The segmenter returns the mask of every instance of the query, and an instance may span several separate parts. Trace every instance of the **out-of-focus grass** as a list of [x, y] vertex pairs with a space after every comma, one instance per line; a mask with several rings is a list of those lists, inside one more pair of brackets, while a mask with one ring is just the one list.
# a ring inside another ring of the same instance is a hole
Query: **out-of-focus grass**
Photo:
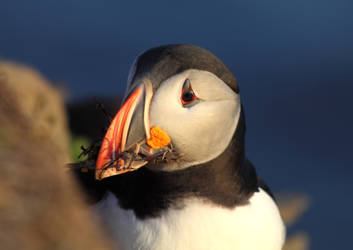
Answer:
[[88, 148], [91, 142], [90, 141], [87, 137], [81, 136], [77, 136], [73, 135], [71, 136], [70, 145], [70, 154], [72, 162], [76, 162], [83, 161], [87, 159], [87, 156], [83, 155], [81, 155], [82, 151], [81, 147]]
[[[82, 191], [67, 170], [66, 163], [71, 161], [69, 151], [69, 134], [66, 124], [66, 117], [62, 98], [39, 73], [26, 67], [0, 62], [0, 71], [7, 76], [0, 79], [0, 229], [0, 249], [13, 250], [36, 250], [40, 249], [61, 250], [73, 249], [78, 250], [94, 249], [111, 250], [110, 242], [90, 209], [88, 209]], [[78, 140], [77, 144], [82, 144], [83, 140]], [[81, 146], [74, 146], [77, 150]]]

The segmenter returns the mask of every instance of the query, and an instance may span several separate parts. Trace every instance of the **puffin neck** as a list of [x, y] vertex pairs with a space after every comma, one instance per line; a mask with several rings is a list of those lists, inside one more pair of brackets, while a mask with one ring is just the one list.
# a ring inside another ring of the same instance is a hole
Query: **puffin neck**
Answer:
[[245, 128], [244, 115], [241, 114], [235, 134], [227, 148], [221, 155], [207, 163], [181, 170], [172, 172], [152, 171], [146, 168], [142, 168], [134, 172], [107, 178], [102, 181], [106, 188], [114, 194], [118, 198], [120, 206], [125, 209], [132, 209], [137, 217], [141, 219], [149, 218], [157, 216], [170, 207], [180, 208], [183, 198], [200, 198], [206, 202], [210, 202], [217, 205], [229, 208], [239, 205], [246, 204], [251, 195], [256, 191], [258, 186], [256, 173], [254, 168], [246, 159], [244, 153], [244, 140]]

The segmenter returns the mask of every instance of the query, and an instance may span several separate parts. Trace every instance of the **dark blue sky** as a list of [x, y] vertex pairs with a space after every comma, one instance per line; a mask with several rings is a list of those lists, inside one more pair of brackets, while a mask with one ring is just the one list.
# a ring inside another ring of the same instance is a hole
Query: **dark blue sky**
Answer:
[[169, 43], [191, 43], [209, 49], [222, 59], [236, 76], [239, 82], [248, 124], [247, 142], [248, 156], [255, 164], [259, 173], [268, 181], [275, 191], [290, 190], [308, 193], [312, 199], [312, 207], [296, 228], [309, 231], [313, 240], [312, 249], [348, 249], [353, 221], [352, 143], [353, 139], [352, 99], [353, 95], [353, 2], [349, 0], [308, 0], [286, 1], [281, 0], [227, 1], [154, 1], [72, 0], [50, 1], [44, 0], [28, 1], [2, 0], [0, 8], [0, 57], [23, 62], [35, 67], [51, 79], [66, 84], [71, 91], [73, 100], [94, 95], [109, 96], [123, 92], [128, 70], [136, 55], [151, 47]]

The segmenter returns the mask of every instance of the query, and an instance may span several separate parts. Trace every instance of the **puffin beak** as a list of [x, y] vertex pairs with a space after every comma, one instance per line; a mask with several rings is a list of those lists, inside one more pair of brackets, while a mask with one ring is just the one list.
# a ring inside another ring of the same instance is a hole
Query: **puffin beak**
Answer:
[[[136, 170], [141, 167], [147, 164], [148, 162], [141, 159], [133, 159], [131, 155], [139, 153], [140, 146], [150, 138], [150, 124], [149, 111], [153, 93], [152, 83], [148, 79], [144, 79], [142, 84], [137, 87], [123, 104], [112, 121], [103, 139], [96, 163], [96, 179], [100, 180], [104, 178]], [[125, 152], [130, 150], [131, 154]]]

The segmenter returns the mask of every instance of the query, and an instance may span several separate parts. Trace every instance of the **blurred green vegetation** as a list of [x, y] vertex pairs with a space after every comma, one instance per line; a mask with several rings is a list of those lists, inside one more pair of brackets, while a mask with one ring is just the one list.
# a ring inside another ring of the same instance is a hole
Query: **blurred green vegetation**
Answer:
[[[88, 148], [91, 142], [88, 138], [83, 136], [79, 136], [71, 135], [70, 146], [70, 153], [71, 159], [73, 162], [77, 162], [86, 160], [87, 158], [87, 156], [81, 154], [82, 152], [82, 151], [81, 147]], [[80, 158], [80, 154], [81, 156]]]

